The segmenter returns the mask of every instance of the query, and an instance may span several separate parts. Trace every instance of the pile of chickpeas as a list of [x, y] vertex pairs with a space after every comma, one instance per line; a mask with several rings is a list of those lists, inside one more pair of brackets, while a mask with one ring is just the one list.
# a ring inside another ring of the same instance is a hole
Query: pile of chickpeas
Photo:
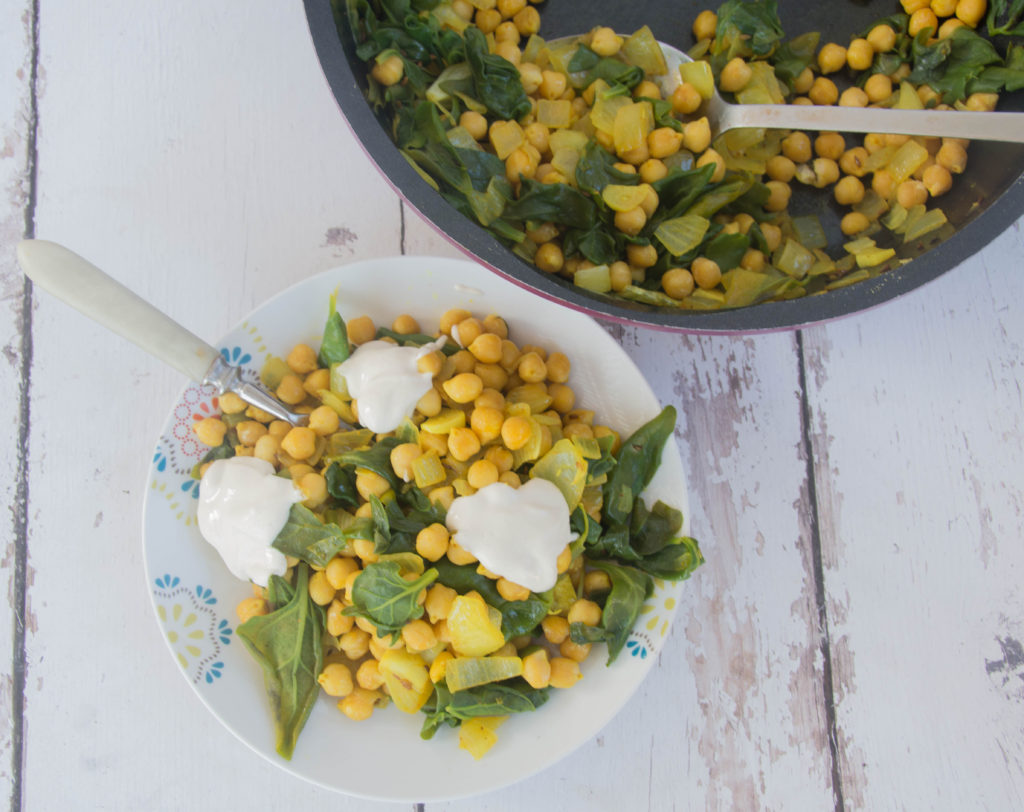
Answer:
[[[414, 462], [424, 454], [437, 453], [445, 469], [444, 479], [427, 491], [428, 498], [447, 509], [457, 495], [467, 495], [498, 481], [517, 488], [524, 481], [525, 467], [514, 469], [514, 453], [540, 434], [540, 457], [560, 438], [610, 436], [616, 452], [620, 437], [609, 427], [595, 423], [593, 411], [577, 408], [569, 379], [572, 365], [564, 353], [511, 341], [505, 320], [492, 314], [480, 320], [464, 309], [451, 309], [441, 316], [439, 334], [449, 335], [459, 349], [449, 356], [436, 350], [419, 358], [419, 370], [433, 375], [432, 388], [419, 400], [411, 419], [420, 428], [419, 441], [396, 445], [389, 458], [397, 477], [410, 482]], [[338, 698], [340, 711], [353, 720], [365, 719], [387, 701], [386, 685], [377, 664], [385, 651], [400, 648], [421, 658], [433, 683], [445, 679], [445, 664], [455, 656], [446, 620], [458, 593], [436, 581], [417, 596], [425, 615], [404, 625], [398, 640], [379, 634], [372, 621], [343, 613], [352, 603], [353, 583], [365, 566], [378, 560], [372, 538], [358, 539], [321, 569], [314, 567], [307, 587], [312, 601], [326, 608], [326, 629], [331, 641], [319, 681], [325, 694]], [[329, 371], [318, 366], [316, 350], [300, 343], [286, 357], [288, 371], [276, 386], [275, 395], [298, 412], [309, 414], [309, 426], [294, 427], [227, 393], [220, 399], [221, 417], [208, 417], [194, 424], [195, 433], [206, 445], [220, 446], [232, 425], [239, 441], [234, 454], [262, 458], [294, 481], [305, 496], [303, 504], [315, 512], [331, 504], [324, 473], [331, 460], [325, 453], [330, 436], [340, 431], [340, 414], [320, 399], [329, 384]], [[533, 687], [569, 688], [581, 678], [580, 665], [590, 653], [590, 644], [576, 644], [568, 637], [571, 622], [598, 625], [602, 607], [590, 597], [611, 588], [606, 573], [586, 571], [567, 545], [557, 559], [558, 573], [570, 573], [580, 596], [564, 613], [547, 615], [533, 635], [509, 639], [491, 656], [514, 657], [528, 647], [522, 658], [522, 677]], [[427, 567], [445, 557], [455, 565], [479, 563], [451, 537], [444, 524], [434, 522], [416, 535], [415, 548]], [[357, 469], [355, 482], [361, 501], [355, 516], [371, 517], [371, 495], [386, 501], [395, 496], [387, 479], [369, 470]], [[271, 611], [264, 589], [254, 585], [254, 595], [237, 605], [240, 622]], [[478, 565], [477, 570], [492, 581], [505, 600], [525, 600], [531, 591]], [[356, 347], [376, 337], [377, 327], [365, 316], [347, 322], [348, 340]], [[401, 336], [422, 332], [414, 317], [401, 314], [390, 327]], [[358, 416], [358, 401], [349, 401], [345, 417]], [[289, 558], [288, 579], [298, 559]], [[423, 426], [433, 419], [432, 431]]]
[[[837, 204], [853, 209], [841, 217], [841, 232], [850, 237], [872, 228], [874, 219], [858, 207], [870, 189], [888, 204], [898, 203], [905, 208], [927, 203], [951, 189], [953, 176], [966, 170], [968, 142], [964, 139], [915, 137], [928, 151], [929, 158], [908, 178], [897, 181], [883, 165], [868, 173], [864, 162], [881, 149], [906, 142], [911, 136], [870, 134], [854, 146], [839, 132], [791, 132], [781, 143], [779, 153], [767, 161], [765, 180], [770, 194], [764, 208], [769, 220], [760, 224], [769, 251], [752, 248], [742, 257], [740, 268], [762, 271], [784, 236], [791, 236], [785, 216], [795, 183], [830, 190]], [[493, 51], [518, 67], [524, 90], [533, 102], [533, 111], [517, 122], [490, 121], [478, 112], [464, 111], [458, 122], [483, 148], [493, 150], [495, 128], [519, 127], [522, 142], [504, 157], [507, 177], [517, 189], [524, 177], [544, 183], [576, 183], [552, 164], [551, 129], [537, 120], [538, 104], [544, 100], [570, 100], [573, 124], [589, 114], [594, 103], [594, 84], [578, 93], [565, 74], [548, 65], [523, 60], [523, 48], [540, 27], [539, 13], [525, 0], [452, 0], [450, 9], [490, 37]], [[617, 153], [608, 133], [596, 129], [594, 138], [617, 157], [616, 168], [638, 176], [648, 195], [638, 207], [614, 214], [614, 227], [627, 236], [637, 236], [660, 205], [652, 183], [666, 176], [681, 151], [690, 153], [693, 166], [716, 165], [711, 180], [720, 181], [726, 170], [725, 158], [713, 147], [708, 119], [693, 117], [703, 101], [696, 87], [684, 82], [669, 96], [673, 111], [685, 122], [681, 133], [670, 127], [653, 128], [643, 146]], [[905, 62], [891, 74], [874, 74], [861, 86], [840, 87], [834, 76], [847, 68], [856, 73], [869, 69], [876, 55], [893, 51], [898, 32], [884, 23], [845, 46], [830, 41], [820, 48], [816, 61], [795, 79], [793, 104], [856, 106], [890, 106], [912, 67]], [[985, 17], [987, 0], [900, 0], [909, 16], [910, 35], [930, 27], [941, 40], [961, 26], [976, 27]], [[560, 227], [548, 221], [526, 231], [535, 248], [533, 262], [541, 271], [573, 278], [575, 272], [594, 265], [580, 254], [564, 255]], [[721, 290], [722, 273], [730, 270], [701, 255], [686, 267], [672, 267], [661, 276], [662, 291], [682, 304], [696, 289]], [[612, 292], [642, 283], [659, 258], [656, 246], [628, 244], [623, 257], [608, 266]], [[734, 94], [745, 88], [753, 73], [745, 60], [738, 57], [725, 64], [717, 79], [720, 90]], [[581, 39], [600, 56], [616, 56], [624, 39], [607, 27], [597, 27]], [[402, 61], [394, 55], [375, 67], [372, 74], [385, 86], [402, 81]], [[698, 42], [714, 39], [718, 15], [706, 9], [696, 16], [692, 31]], [[967, 110], [993, 110], [999, 98], [995, 93], [975, 93], [963, 102]], [[950, 109], [927, 84], [914, 88], [923, 106]], [[715, 217], [728, 230], [746, 232], [753, 220], [745, 215]], [[633, 90], [634, 97], [663, 98], [658, 84], [646, 79]]]

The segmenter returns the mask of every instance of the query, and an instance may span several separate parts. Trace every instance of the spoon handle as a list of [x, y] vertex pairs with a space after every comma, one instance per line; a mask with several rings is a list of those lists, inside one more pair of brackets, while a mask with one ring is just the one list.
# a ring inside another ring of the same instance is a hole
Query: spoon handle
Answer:
[[747, 105], [721, 104], [721, 131], [743, 127], [756, 127], [865, 133], [871, 132], [959, 138], [1024, 143], [1024, 113], [916, 110], [800, 105]]
[[75, 309], [173, 367], [194, 381], [202, 382], [219, 354], [215, 349], [78, 255], [56, 243], [40, 240], [24, 240], [17, 245], [18, 260], [25, 274], [36, 284]]

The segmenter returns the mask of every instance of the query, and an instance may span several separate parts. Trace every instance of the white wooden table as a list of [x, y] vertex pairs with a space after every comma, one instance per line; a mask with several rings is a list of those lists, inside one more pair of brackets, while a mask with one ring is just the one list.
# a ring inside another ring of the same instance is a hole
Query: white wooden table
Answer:
[[[141, 560], [140, 523], [147, 465], [166, 410], [182, 384], [179, 375], [29, 286], [15, 265], [14, 246], [25, 235], [54, 239], [82, 253], [201, 335], [215, 339], [265, 298], [314, 272], [366, 256], [458, 253], [392, 194], [352, 140], [321, 74], [298, 1], [143, 3], [122, 0], [1, 0], [0, 5], [0, 332], [2, 393], [0, 577], [7, 599], [0, 610], [0, 793], [14, 810], [387, 809], [315, 787], [268, 765], [230, 735], [196, 699], [168, 656], [153, 617]], [[1024, 807], [1024, 389], [1024, 241], [1020, 222], [978, 255], [925, 288], [869, 313], [801, 332], [749, 337], [686, 337], [609, 326], [666, 402], [677, 405], [695, 530], [708, 562], [694, 577], [663, 655], [637, 695], [599, 736], [561, 763], [515, 787], [433, 810], [581, 809], [1007, 809]]]

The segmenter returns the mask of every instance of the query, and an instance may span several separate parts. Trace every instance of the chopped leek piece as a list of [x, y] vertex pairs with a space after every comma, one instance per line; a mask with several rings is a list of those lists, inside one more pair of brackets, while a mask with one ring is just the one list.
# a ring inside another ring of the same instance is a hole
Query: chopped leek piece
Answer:
[[583, 133], [571, 130], [560, 130], [550, 134], [549, 139], [549, 149], [554, 153], [563, 150], [574, 150], [580, 153], [584, 150], [588, 142], [588, 137]]
[[853, 210], [863, 214], [868, 220], [873, 222], [886, 212], [889, 207], [888, 204], [874, 189], [868, 188], [862, 200], [853, 206]]
[[616, 152], [620, 155], [637, 148], [646, 147], [648, 134], [654, 129], [654, 117], [652, 105], [649, 101], [631, 102], [616, 112], [613, 130], [613, 139]]
[[564, 99], [551, 100], [547, 99], [540, 99], [537, 103], [537, 121], [552, 129], [568, 128], [572, 122], [572, 110], [571, 101]]
[[816, 258], [813, 253], [795, 240], [788, 238], [772, 263], [775, 267], [794, 278], [803, 278], [815, 263]]
[[849, 242], [844, 243], [844, 249], [850, 254], [856, 255], [864, 251], [872, 249], [876, 247], [876, 242], [872, 239], [868, 237], [862, 237]]
[[586, 482], [588, 466], [579, 448], [569, 439], [563, 438], [553, 445], [549, 451], [540, 458], [530, 471], [530, 477], [545, 479], [555, 485], [565, 498], [570, 513], [575, 510], [581, 499]]
[[267, 387], [273, 390], [277, 388], [284, 376], [291, 373], [291, 369], [283, 359], [273, 355], [268, 355], [259, 373], [260, 381]]
[[655, 38], [650, 28], [645, 25], [624, 41], [621, 51], [627, 62], [644, 70], [648, 76], [660, 76], [666, 74], [668, 69], [661, 46]]
[[619, 292], [621, 296], [629, 300], [656, 306], [672, 307], [674, 308], [679, 306], [680, 302], [659, 291], [649, 290], [642, 287], [632, 285], [628, 285]]
[[942, 209], [937, 208], [929, 211], [917, 218], [907, 229], [904, 236], [904, 242], [909, 242], [919, 238], [939, 228], [947, 222], [947, 218]]
[[608, 265], [599, 265], [594, 267], [577, 270], [574, 274], [573, 280], [575, 285], [590, 291], [597, 293], [606, 293], [611, 291], [610, 269]]
[[930, 157], [926, 148], [918, 142], [912, 139], [907, 141], [898, 148], [886, 166], [892, 178], [894, 188], [907, 179]]
[[895, 250], [891, 248], [884, 248], [877, 247], [864, 250], [855, 254], [857, 264], [859, 268], [868, 268], [876, 266], [895, 256]]
[[908, 210], [897, 202], [893, 204], [891, 209], [882, 219], [882, 224], [889, 230], [899, 233], [906, 222], [908, 215]]
[[819, 219], [816, 215], [804, 215], [791, 218], [797, 242], [809, 249], [825, 248], [828, 244], [826, 235]]
[[638, 185], [630, 185], [608, 184], [601, 190], [602, 200], [615, 212], [625, 212], [637, 208], [645, 201], [648, 195], [648, 188]]
[[679, 65], [679, 71], [682, 81], [690, 83], [698, 92], [702, 99], [708, 100], [713, 97], [715, 90], [715, 81], [710, 63], [700, 60], [685, 62]]
[[421, 489], [437, 485], [445, 481], [446, 473], [436, 450], [433, 449], [412, 461], [411, 466], [416, 486]]
[[434, 417], [429, 418], [420, 424], [420, 430], [432, 434], [448, 434], [452, 429], [466, 426], [466, 416], [465, 412], [459, 409], [445, 409], [441, 413]]
[[674, 257], [682, 256], [697, 248], [701, 243], [710, 225], [710, 221], [706, 218], [696, 215], [684, 215], [662, 222], [655, 231], [654, 235]]
[[526, 383], [511, 389], [506, 396], [506, 404], [526, 403], [530, 408], [530, 413], [539, 416], [543, 412], [548, 409], [553, 401], [553, 396], [548, 393], [547, 387], [542, 384]]

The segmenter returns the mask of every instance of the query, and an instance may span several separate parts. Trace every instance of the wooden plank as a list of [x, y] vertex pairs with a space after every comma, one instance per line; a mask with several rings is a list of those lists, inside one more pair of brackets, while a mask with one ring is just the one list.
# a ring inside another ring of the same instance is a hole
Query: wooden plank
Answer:
[[834, 668], [843, 791], [848, 808], [1020, 808], [1024, 802], [1024, 593], [1020, 587], [1024, 561], [1024, 532], [1021, 358], [1024, 353], [1024, 286], [1018, 268], [1024, 241], [1019, 223], [974, 258], [923, 289], [869, 313], [806, 332], [809, 391]]
[[20, 789], [20, 716], [22, 696], [21, 644], [25, 620], [23, 602], [27, 564], [24, 553], [25, 525], [28, 517], [23, 468], [25, 462], [22, 429], [26, 424], [26, 359], [30, 352], [22, 336], [31, 317], [26, 305], [25, 281], [16, 264], [13, 248], [24, 235], [29, 196], [29, 155], [31, 150], [32, 4], [28, 2], [9, 2], [0, 7], [0, 76], [6, 77], [0, 84], [0, 221], [0, 344], [3, 348], [3, 360], [0, 364], [0, 391], [5, 393], [1, 412], [7, 429], [0, 436], [0, 499], [8, 508], [0, 525], [0, 587], [6, 597], [0, 605], [0, 796], [15, 806]]
[[597, 738], [563, 761], [523, 784], [476, 799], [444, 805], [428, 804], [428, 810], [516, 810], [525, 808], [680, 809], [832, 808], [831, 761], [827, 742], [807, 517], [802, 505], [806, 490], [806, 466], [801, 453], [797, 365], [792, 334], [743, 339], [691, 337], [609, 326], [645, 373], [662, 401], [679, 408], [678, 433], [689, 483], [693, 531], [703, 542], [707, 562], [691, 579], [664, 652], [639, 692]]
[[[320, 72], [299, 6], [266, 0], [245, 5], [137, 4], [42, 5], [42, 62], [47, 81], [41, 109], [39, 236], [65, 242], [201, 335], [214, 340], [254, 305], [312, 272], [365, 256], [400, 253], [399, 203], [352, 140]], [[42, 294], [37, 299], [33, 400], [31, 551], [35, 576], [30, 593], [35, 619], [28, 650], [26, 808], [118, 809], [365, 808], [365, 803], [307, 784], [262, 761], [231, 736], [194, 697], [167, 652], [153, 614], [142, 568], [139, 532], [146, 471], [167, 409], [184, 383], [177, 374]]]

